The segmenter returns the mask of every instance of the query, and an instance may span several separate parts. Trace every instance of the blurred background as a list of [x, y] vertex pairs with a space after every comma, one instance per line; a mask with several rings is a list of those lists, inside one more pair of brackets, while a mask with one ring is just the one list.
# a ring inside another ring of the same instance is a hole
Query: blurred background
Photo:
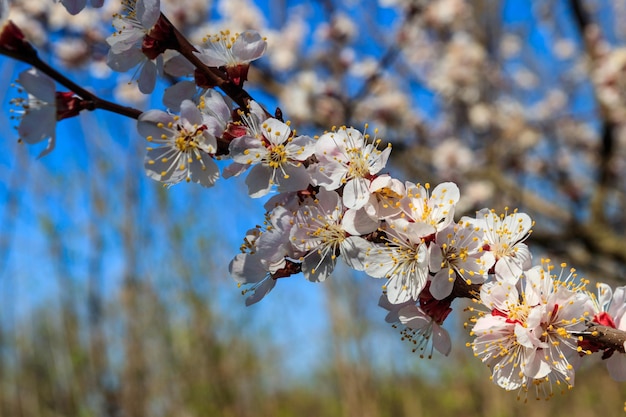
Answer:
[[[263, 301], [246, 309], [241, 291], [228, 274], [228, 262], [237, 253], [246, 230], [263, 221], [263, 202], [248, 199], [242, 178], [222, 180], [212, 189], [184, 183], [165, 190], [143, 172], [144, 140], [135, 132], [135, 122], [115, 115], [87, 112], [58, 124], [56, 151], [37, 160], [41, 147], [18, 144], [16, 112], [10, 112], [9, 100], [20, 95], [11, 85], [25, 65], [2, 58], [0, 74], [5, 111], [2, 115], [4, 152], [0, 153], [0, 348], [0, 416], [131, 416], [545, 416], [619, 415], [624, 413], [626, 387], [610, 380], [600, 359], [588, 361], [577, 373], [575, 389], [544, 402], [503, 391], [489, 380], [489, 371], [466, 346], [464, 305], [458, 302], [446, 324], [454, 342], [451, 356], [422, 359], [384, 319], [386, 312], [377, 306], [381, 282], [340, 268], [323, 284], [307, 283], [300, 275], [283, 279]], [[161, 0], [164, 13], [193, 40], [222, 29], [256, 29], [268, 38], [269, 52], [250, 69], [249, 92], [270, 110], [279, 107], [300, 133], [319, 134], [337, 124], [364, 127], [395, 146], [388, 171], [411, 182], [457, 181], [462, 195], [456, 218], [484, 207], [525, 211], [537, 222], [528, 243], [536, 260], [544, 256], [575, 267], [593, 283], [626, 284], [625, 194], [626, 98], [626, 3], [620, 0], [508, 0], [251, 1]], [[10, 15], [50, 62], [100, 95], [141, 109], [161, 108], [161, 91], [176, 80], [166, 75], [150, 98], [139, 94], [131, 74], [115, 74], [106, 68], [106, 38], [112, 31], [110, 20], [121, 4], [106, 0], [103, 9], [86, 9], [74, 18], [52, 0], [15, 0]]]

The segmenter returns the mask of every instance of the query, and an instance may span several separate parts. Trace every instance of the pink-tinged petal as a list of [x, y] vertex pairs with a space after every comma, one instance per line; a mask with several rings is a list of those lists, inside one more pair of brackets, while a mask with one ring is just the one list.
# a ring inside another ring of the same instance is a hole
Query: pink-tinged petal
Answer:
[[86, 4], [86, 0], [61, 0], [61, 2], [66, 9], [71, 15], [75, 15], [77, 14], [85, 8]]
[[125, 72], [133, 68], [146, 59], [145, 55], [141, 51], [140, 49], [133, 48], [117, 53], [113, 53], [113, 50], [110, 50], [107, 56], [107, 65], [115, 71], [121, 72]]
[[164, 129], [157, 126], [160, 123], [166, 126], [173, 121], [173, 116], [160, 110], [148, 110], [140, 115], [138, 120], [137, 127], [139, 134], [144, 137], [148, 137], [159, 138], [164, 133]]
[[245, 305], [250, 306], [258, 302], [262, 299], [274, 288], [276, 284], [276, 280], [270, 277], [265, 279], [258, 285], [254, 289], [253, 294], [246, 298]]
[[531, 332], [522, 325], [516, 324], [514, 333], [517, 341], [520, 345], [529, 348], [535, 348], [535, 343], [536, 339]]
[[608, 310], [609, 314], [614, 318], [615, 323], [620, 330], [626, 330], [626, 320], [623, 319], [626, 314], [626, 287], [617, 287], [614, 292], [610, 306]]
[[259, 162], [267, 155], [268, 151], [260, 139], [250, 136], [243, 136], [233, 140], [229, 146], [229, 152], [233, 161], [240, 164], [255, 164]]
[[620, 382], [626, 381], [626, 354], [621, 353], [616, 350], [611, 357], [606, 360], [606, 364], [609, 374], [613, 380]]
[[310, 182], [310, 177], [306, 169], [303, 165], [296, 166], [290, 165], [284, 166], [284, 172], [287, 176], [283, 176], [283, 172], [278, 169], [276, 172], [276, 176], [275, 181], [278, 186], [278, 191], [283, 192], [298, 191], [306, 189]]
[[336, 192], [320, 189], [320, 191], [316, 194], [317, 204], [321, 210], [325, 213], [330, 217], [331, 216], [337, 219], [342, 210], [340, 200], [340, 196]]
[[598, 297], [597, 301], [599, 306], [602, 311], [610, 312], [609, 309], [611, 305], [611, 302], [613, 298], [613, 293], [612, 288], [608, 285], [604, 283], [597, 283], [596, 285], [597, 289]]
[[237, 282], [244, 285], [257, 282], [265, 276], [267, 272], [257, 256], [243, 253], [236, 255], [229, 265], [229, 272]]
[[424, 268], [416, 267], [414, 272], [410, 275], [406, 276], [403, 274], [396, 274], [391, 277], [386, 286], [388, 299], [393, 303], [402, 303], [410, 299], [417, 299], [424, 288], [426, 284], [428, 275], [428, 269]]
[[331, 256], [323, 256], [315, 250], [305, 256], [302, 265], [302, 271], [305, 278], [312, 282], [323, 282], [330, 276], [334, 269], [337, 260]]
[[[441, 246], [433, 242], [428, 248], [429, 256], [428, 255], [429, 263], [429, 270], [432, 272], [439, 272], [442, 268], [442, 264], [444, 260], [443, 255], [441, 250]], [[446, 272], [447, 275], [447, 269]]]
[[271, 144], [276, 145], [280, 145], [286, 142], [290, 135], [291, 131], [288, 125], [279, 121], [279, 120], [273, 118], [269, 118], [263, 122], [262, 127], [265, 137]]
[[202, 125], [202, 117], [200, 112], [196, 105], [193, 101], [189, 100], [184, 100], [181, 104], [180, 118], [191, 125]]
[[186, 176], [184, 171], [178, 169], [178, 162], [181, 154], [174, 151], [168, 147], [158, 147], [148, 151], [144, 161], [144, 167], [148, 176], [157, 181], [174, 184], [180, 182]]
[[314, 143], [315, 145], [315, 140], [308, 136], [298, 136], [284, 146], [290, 155], [292, 159], [299, 161], [303, 161], [307, 159], [314, 154], [315, 150]]
[[[342, 179], [343, 180], [347, 172], [344, 166], [334, 161], [329, 161], [328, 160], [315, 165], [317, 166], [312, 170], [311, 175], [316, 184], [321, 186], [330, 191], [337, 189], [343, 185]], [[316, 155], [320, 155], [317, 152], [316, 150]]]
[[369, 181], [363, 178], [354, 178], [346, 182], [343, 193], [343, 200], [345, 207], [352, 209], [359, 209], [365, 205], [369, 200], [370, 193], [369, 190]]
[[519, 301], [518, 300], [519, 294], [514, 283], [507, 281], [491, 281], [493, 282], [488, 282], [481, 287], [480, 296], [481, 302], [491, 310], [497, 310], [501, 312], [508, 312], [511, 307], [517, 305]]
[[22, 72], [21, 72], [17, 80], [20, 85], [26, 90], [26, 92], [44, 102], [49, 103], [54, 105], [55, 101], [55, 96], [56, 90], [54, 81], [49, 77], [33, 68]]
[[139, 22], [141, 22], [143, 29], [151, 29], [157, 22], [160, 16], [160, 0], [137, 0], [135, 8], [136, 12], [136, 17]]
[[196, 138], [198, 144], [198, 148], [208, 154], [214, 155], [217, 149], [217, 140], [213, 135], [206, 131], [204, 131], [201, 135]]
[[520, 278], [524, 270], [522, 264], [519, 259], [508, 256], [498, 259], [495, 265], [495, 271], [497, 279], [505, 280], [515, 282]]
[[110, 47], [109, 54], [120, 54], [131, 49], [140, 49], [139, 46], [141, 44], [145, 34], [142, 30], [132, 27], [129, 28], [128, 23], [124, 18], [114, 18], [113, 25], [117, 30], [114, 34], [106, 38], [106, 41]]
[[386, 147], [380, 154], [371, 165], [369, 169], [370, 174], [372, 174], [372, 175], [377, 173], [385, 167], [391, 152], [391, 147]]
[[426, 223], [418, 222], [413, 223], [409, 222], [408, 225], [408, 236], [413, 243], [419, 243], [422, 238], [432, 235], [436, 232], [436, 228], [431, 225]]
[[519, 375], [520, 373], [519, 366], [517, 366], [517, 362], [512, 360], [510, 362], [506, 357], [496, 364], [498, 366], [492, 366], [493, 370], [492, 376], [495, 383], [504, 389], [510, 391], [519, 389], [524, 382], [524, 378]]
[[212, 187], [219, 178], [219, 170], [217, 165], [213, 159], [208, 154], [202, 153], [201, 156], [201, 161], [197, 160], [193, 160], [189, 165], [190, 172], [192, 181], [196, 182], [205, 187]]
[[389, 278], [388, 274], [392, 271], [393, 267], [389, 261], [393, 251], [387, 247], [370, 243], [369, 242], [369, 247], [364, 254], [365, 258], [365, 270], [368, 275], [374, 278]]
[[351, 235], [365, 235], [373, 232], [378, 228], [379, 224], [378, 220], [370, 217], [364, 209], [348, 209], [344, 214], [341, 223], [343, 231], [344, 230]]
[[137, 81], [140, 92], [146, 94], [150, 94], [154, 89], [156, 83], [157, 73], [157, 67], [155, 63], [149, 60], [146, 60], [141, 69], [141, 71]]
[[513, 333], [515, 324], [507, 322], [505, 317], [497, 315], [487, 315], [478, 319], [472, 330], [476, 334], [480, 336], [476, 341], [486, 342], [490, 342], [494, 340], [498, 340], [503, 338], [503, 335], [509, 335]]
[[527, 348], [525, 357], [526, 357], [526, 362], [524, 365], [522, 370], [526, 376], [530, 378], [537, 379], [543, 378], [549, 374], [552, 370], [550, 364], [544, 359], [544, 355], [546, 355], [546, 351], [542, 349], [532, 348]]
[[398, 312], [399, 321], [406, 326], [411, 329], [416, 330], [420, 330], [424, 329], [428, 327], [432, 321], [432, 318], [426, 315], [420, 308], [413, 304], [401, 308]]
[[450, 354], [452, 346], [450, 336], [448, 332], [436, 323], [433, 323], [433, 331], [432, 335], [433, 341], [433, 347], [438, 351], [445, 356], [447, 356]]
[[195, 95], [198, 89], [195, 83], [191, 81], [181, 81], [165, 89], [162, 102], [169, 109], [173, 111], [180, 111], [180, 106], [183, 100], [190, 99]]
[[454, 284], [455, 278], [454, 274], [450, 275], [447, 267], [437, 272], [434, 277], [431, 277], [431, 284], [429, 289], [433, 297], [438, 300], [442, 300], [451, 294]]
[[243, 63], [249, 62], [260, 58], [264, 53], [268, 44], [257, 31], [244, 31], [236, 39], [232, 47], [232, 52], [236, 59]]
[[7, 0], [0, 0], [0, 26], [3, 27], [7, 21], [9, 16], [10, 6], [9, 1]]
[[193, 64], [188, 61], [185, 57], [179, 54], [177, 54], [165, 60], [164, 65], [164, 72], [171, 76], [178, 77], [185, 77], [190, 75], [194, 73], [195, 68]]
[[210, 67], [218, 67], [227, 66], [228, 62], [222, 51], [215, 50], [210, 48], [208, 49], [203, 49], [199, 52], [193, 52], [198, 58], [204, 64]]
[[272, 187], [270, 182], [272, 170], [262, 165], [258, 164], [253, 167], [248, 174], [245, 181], [248, 188], [248, 193], [250, 197], [255, 198], [263, 197], [269, 193]]
[[378, 306], [390, 312], [386, 315], [385, 320], [388, 323], [397, 323], [399, 320], [399, 311], [404, 307], [408, 305], [415, 305], [415, 300], [409, 300], [408, 302], [401, 304], [394, 304], [390, 303], [386, 295], [382, 294], [379, 298]]
[[247, 170], [250, 166], [249, 164], [240, 164], [235, 162], [223, 169], [222, 174], [225, 179], [231, 178], [231, 177], [240, 175], [241, 174]]
[[325, 161], [331, 161], [348, 162], [349, 158], [345, 153], [345, 146], [343, 142], [345, 135], [340, 135], [339, 132], [328, 132], [319, 137], [315, 145], [315, 153], [318, 157], [318, 159]]
[[29, 144], [32, 144], [40, 142], [46, 139], [55, 137], [56, 115], [56, 111], [54, 107], [50, 106], [42, 106], [44, 107], [30, 109], [24, 114], [18, 127], [18, 133], [23, 141]]
[[369, 248], [369, 243], [364, 239], [357, 236], [350, 236], [343, 241], [340, 248], [341, 256], [345, 263], [350, 267], [361, 272], [365, 269], [365, 262], [366, 260], [364, 256], [365, 251]]
[[[224, 124], [231, 120], [231, 110], [229, 106], [226, 102], [224, 98], [220, 93], [213, 89], [208, 89], [203, 96], [204, 98], [206, 112], [213, 116], [217, 118], [219, 122], [224, 123]], [[225, 125], [220, 128], [224, 129]]]
[[513, 232], [511, 236], [511, 241], [514, 242], [524, 239], [530, 230], [532, 226], [532, 220], [527, 214], [523, 213], [514, 213], [509, 215], [507, 221], [512, 226], [509, 231]]

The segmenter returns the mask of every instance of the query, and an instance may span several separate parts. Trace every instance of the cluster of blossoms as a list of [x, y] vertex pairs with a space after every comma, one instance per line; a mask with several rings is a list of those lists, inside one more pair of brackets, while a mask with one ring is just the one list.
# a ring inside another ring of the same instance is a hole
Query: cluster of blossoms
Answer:
[[[148, 143], [144, 164], [148, 177], [169, 186], [185, 181], [212, 187], [220, 177], [244, 176], [250, 198], [269, 197], [264, 224], [248, 231], [241, 252], [230, 262], [229, 271], [242, 288], [248, 305], [258, 302], [274, 288], [278, 280], [301, 273], [308, 281], [321, 282], [330, 277], [339, 259], [351, 268], [381, 281], [382, 295], [378, 305], [388, 310], [387, 321], [394, 324], [422, 355], [431, 356], [434, 350], [448, 356], [453, 344], [444, 324], [455, 298], [474, 299], [470, 346], [476, 356], [491, 368], [493, 381], [506, 390], [536, 391], [539, 396], [552, 396], [554, 384], [569, 388], [574, 385], [574, 371], [583, 358], [601, 350], [613, 378], [626, 381], [625, 340], [621, 331], [626, 330], [626, 289], [599, 284], [597, 296], [586, 290], [587, 281], [578, 279], [573, 270], [556, 274], [549, 260], [535, 266], [526, 241], [534, 224], [527, 214], [515, 211], [500, 214], [488, 209], [454, 220], [461, 192], [453, 181], [434, 186], [398, 180], [384, 171], [392, 148], [375, 135], [342, 125], [318, 136], [299, 135], [279, 114], [273, 116], [243, 90], [250, 63], [264, 54], [267, 42], [256, 31], [207, 35], [203, 44], [190, 45], [161, 12], [159, 0], [125, 1], [123, 13], [114, 17], [115, 34], [109, 38], [108, 64], [115, 70], [125, 71], [140, 65], [138, 81], [140, 91], [151, 93], [158, 75], [164, 71], [185, 79], [165, 92], [164, 101], [169, 110], [132, 111], [101, 100], [50, 70], [32, 53], [20, 55], [25, 41], [16, 25], [5, 24], [0, 40], [0, 52], [39, 66], [21, 73], [18, 81], [30, 97], [17, 102], [24, 112], [18, 131], [25, 142], [32, 143], [49, 140], [44, 154], [53, 150], [57, 121], [97, 107], [138, 118], [138, 130]], [[55, 81], [72, 91], [57, 93]], [[84, 2], [71, 2], [73, 11], [84, 6]]]

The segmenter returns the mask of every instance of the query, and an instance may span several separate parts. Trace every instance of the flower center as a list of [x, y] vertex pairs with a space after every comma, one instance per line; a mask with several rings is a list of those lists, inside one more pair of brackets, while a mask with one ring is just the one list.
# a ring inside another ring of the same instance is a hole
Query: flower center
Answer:
[[270, 151], [268, 158], [268, 164], [271, 168], [276, 169], [278, 168], [287, 161], [287, 154], [284, 145], [281, 144], [273, 147]]
[[198, 148], [198, 141], [197, 139], [201, 136], [203, 131], [207, 129], [205, 125], [198, 126], [194, 125], [194, 130], [190, 131], [179, 125], [178, 127], [179, 135], [175, 139], [175, 145], [177, 149], [181, 152], [187, 152]]

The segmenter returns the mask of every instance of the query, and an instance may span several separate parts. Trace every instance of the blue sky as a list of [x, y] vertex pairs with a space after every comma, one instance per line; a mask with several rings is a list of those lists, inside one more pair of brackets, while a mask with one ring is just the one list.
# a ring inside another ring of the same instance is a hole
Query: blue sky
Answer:
[[[145, 144], [135, 131], [134, 121], [98, 112], [85, 114], [59, 124], [57, 150], [42, 159], [36, 159], [39, 150], [16, 144], [17, 136], [8, 128], [3, 132], [5, 151], [0, 154], [0, 201], [5, 201], [0, 210], [0, 284], [1, 320], [12, 321], [15, 316], [27, 315], [40, 303], [63, 299], [69, 281], [78, 293], [85, 291], [94, 257], [99, 260], [96, 269], [102, 272], [102, 286], [106, 294], [114, 294], [122, 279], [127, 259], [119, 231], [125, 221], [133, 225], [133, 233], [139, 244], [137, 270], [165, 290], [177, 284], [176, 259], [197, 265], [192, 268], [199, 286], [209, 280], [217, 293], [206, 301], [216, 304], [222, 312], [241, 321], [243, 327], [258, 331], [271, 331], [274, 341], [286, 347], [286, 369], [306, 369], [306, 365], [324, 360], [324, 336], [329, 329], [324, 284], [306, 283], [301, 275], [280, 281], [274, 291], [257, 305], [246, 308], [237, 288], [228, 273], [228, 261], [236, 254], [245, 231], [263, 220], [263, 201], [248, 199], [242, 179], [220, 180], [213, 189], [204, 189], [195, 184], [180, 184], [165, 190], [144, 175], [141, 152]], [[557, 31], [573, 35], [571, 27], [538, 27], [528, 24], [534, 20], [531, 10], [536, 1], [507, 1], [503, 10], [506, 24], [527, 30], [530, 46], [545, 62], [539, 67], [547, 77], [553, 70], [550, 45]], [[8, 86], [23, 67], [3, 58], [0, 62], [0, 82]], [[398, 347], [396, 331], [388, 330], [381, 334], [390, 341], [380, 344], [381, 360], [391, 357]], [[184, 253], [172, 253], [168, 238], [174, 227], [179, 227], [183, 237]], [[380, 21], [392, 25], [395, 14], [389, 10], [364, 10], [363, 20], [375, 16]], [[354, 46], [360, 54], [379, 56], [381, 51], [372, 49], [374, 44], [365, 36]], [[366, 292], [371, 292], [371, 306], [376, 306], [380, 283], [363, 277], [361, 281]], [[419, 88], [415, 93], [421, 105], [428, 107], [435, 96]], [[594, 106], [583, 90], [576, 106], [583, 112]], [[252, 89], [251, 94], [272, 110], [277, 102]], [[110, 90], [111, 80], [92, 80], [99, 91]], [[8, 98], [4, 97], [4, 126], [14, 126], [8, 115]], [[125, 203], [129, 192], [135, 196], [131, 213], [126, 212]], [[103, 251], [95, 254], [94, 233], [102, 242]], [[382, 323], [385, 313], [379, 309], [372, 315]], [[311, 25], [323, 18], [319, 12], [311, 16]], [[405, 364], [413, 358], [408, 355], [396, 358]], [[270, 2], [258, 2], [268, 14]], [[103, 200], [104, 212], [98, 212], [98, 198]], [[88, 77], [74, 73], [70, 75], [74, 80]], [[205, 240], [213, 245], [205, 247], [195, 242]], [[130, 177], [133, 189], [126, 185]], [[400, 351], [411, 351], [402, 345]]]

